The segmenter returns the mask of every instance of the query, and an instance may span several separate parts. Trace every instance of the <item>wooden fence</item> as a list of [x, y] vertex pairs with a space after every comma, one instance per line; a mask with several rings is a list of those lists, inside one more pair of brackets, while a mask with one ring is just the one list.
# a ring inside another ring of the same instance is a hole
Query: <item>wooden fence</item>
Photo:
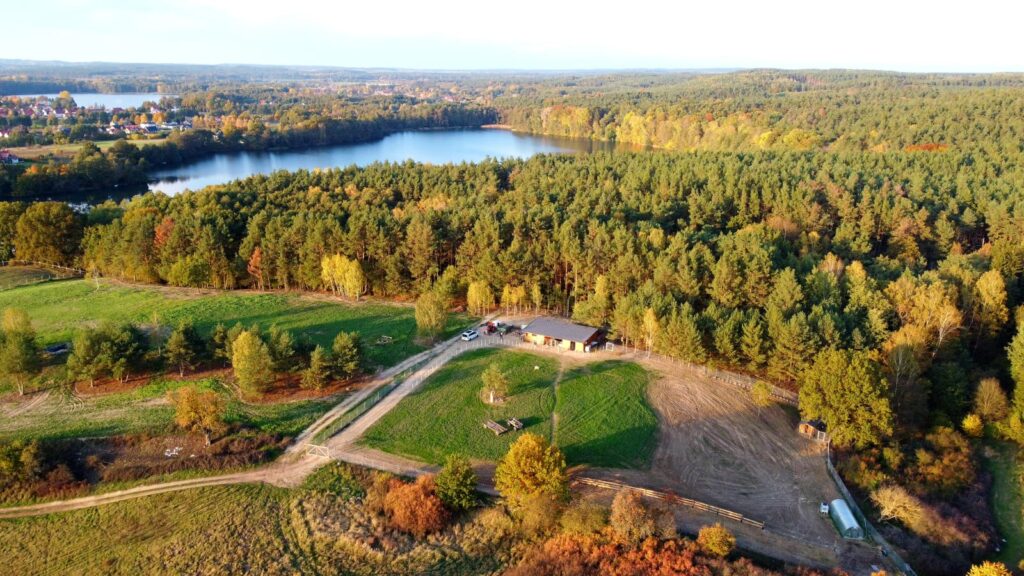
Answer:
[[39, 274], [21, 278], [19, 280], [0, 283], [0, 290], [5, 290], [23, 286], [35, 284], [57, 279], [78, 278], [85, 276], [85, 271], [77, 268], [63, 266], [49, 263], [35, 261], [13, 260], [0, 263], [0, 267], [7, 266], [28, 267], [39, 268], [47, 271]]
[[636, 487], [617, 482], [584, 477], [576, 478], [577, 483], [612, 490], [631, 490], [649, 498], [665, 501], [671, 504], [676, 504], [717, 515], [731, 520], [763, 530], [765, 526], [764, 522], [751, 519], [737, 512], [692, 499], [679, 496], [669, 493]]

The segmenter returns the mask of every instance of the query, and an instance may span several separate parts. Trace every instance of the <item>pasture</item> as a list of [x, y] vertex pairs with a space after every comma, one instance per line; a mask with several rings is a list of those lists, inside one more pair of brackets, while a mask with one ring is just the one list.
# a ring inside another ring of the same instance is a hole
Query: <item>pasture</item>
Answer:
[[[200, 332], [209, 334], [219, 322], [229, 326], [239, 322], [246, 326], [255, 324], [265, 329], [274, 324], [329, 348], [334, 336], [341, 331], [357, 331], [362, 336], [369, 366], [388, 367], [425, 349], [415, 342], [414, 308], [365, 302], [350, 304], [324, 297], [274, 293], [224, 292], [169, 288], [158, 286], [126, 286], [102, 281], [98, 284], [85, 280], [68, 280], [0, 291], [0, 308], [15, 307], [28, 311], [42, 344], [70, 341], [76, 327], [108, 320], [117, 322], [156, 323], [173, 326], [183, 320], [191, 320]], [[450, 318], [446, 336], [456, 333], [469, 323], [469, 316], [454, 315]], [[389, 336], [394, 340], [388, 345], [374, 345], [379, 336]]]
[[[647, 402], [645, 393], [649, 380], [649, 374], [637, 364], [611, 361], [566, 368], [563, 363], [576, 363], [569, 359], [505, 349], [481, 349], [456, 357], [431, 377], [368, 430], [361, 441], [369, 447], [434, 463], [442, 463], [447, 454], [460, 453], [477, 460], [494, 461], [500, 459], [520, 433], [512, 430], [499, 436], [482, 426], [487, 419], [504, 424], [507, 418], [516, 417], [524, 423], [526, 430], [549, 438], [562, 448], [570, 465], [583, 464], [611, 467], [642, 467], [648, 463], [653, 452], [657, 433], [657, 419]], [[482, 372], [492, 363], [497, 364], [510, 381], [510, 395], [502, 405], [490, 406], [481, 399]]]
[[642, 468], [649, 465], [657, 439], [658, 420], [647, 401], [646, 392], [650, 379], [648, 372], [638, 364], [618, 361], [605, 361], [579, 366], [566, 373], [558, 385], [556, 411], [558, 422], [555, 439], [563, 451], [569, 464], [584, 464], [614, 468]]
[[[558, 373], [558, 362], [554, 359], [522, 352], [496, 349], [482, 349], [463, 354], [447, 363], [371, 427], [361, 441], [371, 447], [433, 463], [442, 463], [448, 454], [459, 453], [476, 460], [497, 460], [506, 452], [509, 445], [520, 433], [511, 431], [500, 436], [482, 427], [486, 420], [502, 421], [513, 416], [522, 421], [527, 431], [551, 438], [551, 414], [555, 403], [553, 383]], [[483, 371], [492, 363], [497, 365], [509, 380], [509, 396], [502, 404], [493, 406], [486, 404], [481, 397]]]

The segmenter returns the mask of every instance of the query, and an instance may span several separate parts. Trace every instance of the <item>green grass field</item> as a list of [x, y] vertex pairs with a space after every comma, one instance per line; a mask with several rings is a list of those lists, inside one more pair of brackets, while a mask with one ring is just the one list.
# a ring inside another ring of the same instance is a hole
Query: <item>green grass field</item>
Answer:
[[1016, 567], [1024, 557], [1024, 495], [1021, 490], [1024, 483], [1024, 469], [1019, 460], [1019, 448], [1011, 443], [1000, 443], [991, 447], [991, 456], [983, 459], [987, 468], [993, 476], [992, 503], [996, 524], [1000, 534], [1006, 541], [996, 559], [1011, 567]]
[[[366, 345], [368, 362], [372, 365], [388, 367], [424, 349], [415, 342], [415, 321], [413, 308], [372, 303], [346, 304], [286, 294], [216, 293], [201, 295], [195, 291], [144, 287], [127, 287], [101, 283], [98, 288], [89, 280], [68, 280], [0, 291], [0, 308], [13, 307], [24, 309], [30, 314], [41, 341], [45, 344], [70, 340], [75, 329], [81, 325], [106, 320], [125, 322], [150, 322], [154, 316], [163, 324], [174, 325], [185, 319], [193, 321], [199, 330], [209, 333], [219, 321], [230, 327], [238, 321], [247, 326], [255, 323], [265, 329], [274, 324], [328, 347], [339, 331], [358, 331]], [[470, 322], [468, 316], [452, 316], [447, 334], [455, 334]], [[383, 334], [395, 339], [391, 344], [378, 346], [373, 343]]]
[[[632, 363], [606, 362], [579, 367], [565, 374], [559, 384], [556, 400], [553, 386], [558, 374], [558, 360], [525, 352], [491, 349], [484, 349], [465, 354], [448, 363], [367, 431], [362, 440], [367, 446], [439, 464], [450, 453], [460, 453], [476, 459], [496, 461], [519, 434], [511, 431], [499, 437], [481, 426], [485, 420], [517, 417], [526, 424], [526, 430], [551, 438], [552, 410], [559, 415], [554, 441], [562, 448], [570, 465], [581, 464], [610, 467], [643, 467], [648, 465], [656, 442], [657, 418], [646, 402], [645, 392], [650, 376], [641, 366]], [[480, 399], [482, 371], [495, 361], [512, 381], [512, 396], [503, 406], [491, 408]]]
[[[375, 448], [440, 464], [449, 453], [460, 453], [474, 459], [497, 460], [520, 433], [512, 432], [498, 436], [483, 427], [484, 420], [517, 417], [525, 424], [525, 430], [551, 438], [551, 412], [554, 406], [553, 384], [558, 372], [557, 360], [518, 351], [486, 349], [466, 353], [450, 361], [368, 430], [363, 439], [364, 443]], [[492, 363], [496, 363], [510, 380], [510, 396], [503, 405], [495, 407], [485, 405], [480, 396], [482, 386], [481, 373]]]
[[556, 410], [559, 418], [555, 441], [562, 449], [569, 464], [585, 464], [605, 467], [628, 468], [646, 467], [649, 463], [655, 446], [658, 426], [657, 418], [646, 401], [646, 389], [650, 379], [648, 372], [638, 364], [614, 361], [607, 361], [582, 366], [565, 374], [558, 387]]
[[23, 439], [57, 439], [112, 436], [122, 434], [151, 433], [157, 434], [172, 431], [173, 407], [164, 399], [170, 390], [187, 385], [196, 385], [203, 389], [212, 389], [224, 394], [227, 401], [226, 421], [230, 424], [239, 424], [273, 434], [293, 436], [309, 425], [339, 400], [337, 396], [321, 399], [262, 405], [243, 403], [214, 379], [207, 379], [196, 382], [186, 382], [159, 380], [127, 392], [115, 393], [87, 399], [82, 404], [63, 401], [55, 392], [40, 406], [20, 414], [0, 419], [0, 440]]
[[[381, 523], [344, 496], [303, 489], [284, 489], [255, 484], [204, 488], [164, 494], [66, 513], [16, 520], [0, 520], [0, 542], [5, 542], [2, 573], [23, 575], [58, 574], [121, 576], [184, 574], [196, 575], [257, 574], [266, 576], [323, 575], [327, 576], [389, 574], [404, 575], [425, 574], [449, 575], [496, 574], [508, 559], [516, 539], [494, 534], [472, 519], [462, 521], [458, 530], [450, 529], [424, 540], [385, 535]], [[387, 537], [387, 549], [375, 543]]]

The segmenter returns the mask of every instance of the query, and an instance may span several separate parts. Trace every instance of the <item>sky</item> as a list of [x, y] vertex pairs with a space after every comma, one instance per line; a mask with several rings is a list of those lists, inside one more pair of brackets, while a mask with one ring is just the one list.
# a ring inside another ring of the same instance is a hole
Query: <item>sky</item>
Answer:
[[29, 1], [6, 4], [0, 58], [43, 60], [215, 64], [225, 63], [407, 68], [455, 70], [538, 69], [851, 68], [907, 71], [970, 72], [1024, 71], [1024, 3], [1013, 0], [932, 1], [906, 0], [660, 0], [581, 1], [537, 0], [490, 1], [484, 0], [276, 0], [175, 0], [167, 2], [92, 0], [46, 0], [44, 8]]

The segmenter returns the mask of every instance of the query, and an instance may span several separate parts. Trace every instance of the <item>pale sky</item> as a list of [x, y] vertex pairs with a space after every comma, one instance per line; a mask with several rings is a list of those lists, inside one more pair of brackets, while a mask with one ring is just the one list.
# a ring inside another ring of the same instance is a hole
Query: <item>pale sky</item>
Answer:
[[643, 0], [605, 1], [513, 0], [498, 2], [483, 0], [364, 0], [357, 2], [318, 0], [175, 0], [171, 1], [51, 0], [41, 3], [19, 1], [4, 5], [0, 58], [47, 60], [216, 64], [227, 63], [452, 69], [607, 69], [630, 68], [851, 68], [911, 71], [1024, 71], [1024, 4], [1016, 0], [929, 1], [883, 0], [705, 0]]

